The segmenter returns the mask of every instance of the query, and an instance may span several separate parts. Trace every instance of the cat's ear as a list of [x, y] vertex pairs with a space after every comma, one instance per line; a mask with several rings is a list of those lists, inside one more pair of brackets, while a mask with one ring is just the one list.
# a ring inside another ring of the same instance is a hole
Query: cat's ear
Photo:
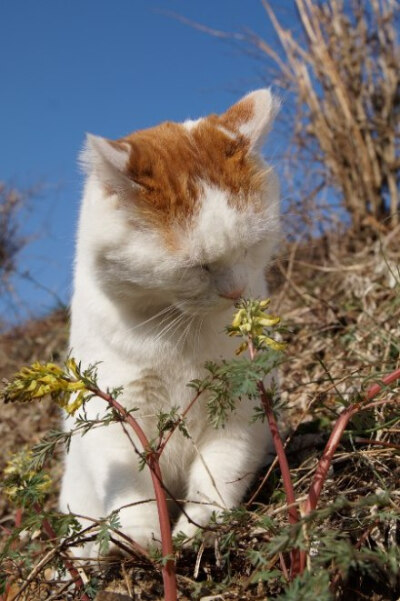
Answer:
[[130, 154], [130, 149], [127, 143], [117, 141], [113, 141], [97, 136], [91, 134], [87, 134], [86, 143], [80, 158], [86, 172], [95, 174], [99, 181], [109, 190], [113, 192], [118, 192], [125, 189], [131, 185], [127, 173], [127, 166]]
[[278, 98], [273, 95], [269, 89], [259, 89], [248, 94], [226, 111], [221, 117], [222, 124], [229, 129], [242, 135], [249, 141], [251, 149], [260, 150], [265, 138], [271, 127], [272, 123], [280, 108], [280, 102]]

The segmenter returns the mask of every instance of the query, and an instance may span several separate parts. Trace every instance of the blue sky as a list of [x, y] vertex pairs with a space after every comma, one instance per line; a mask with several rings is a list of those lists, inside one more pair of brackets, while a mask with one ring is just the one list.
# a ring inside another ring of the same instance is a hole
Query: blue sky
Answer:
[[[163, 11], [171, 11], [217, 29], [239, 31], [247, 27], [276, 44], [276, 38], [260, 0], [94, 0], [10, 0], [1, 4], [0, 69], [1, 92], [0, 131], [1, 148], [0, 179], [23, 188], [35, 186], [40, 190], [22, 216], [24, 230], [35, 238], [20, 257], [20, 270], [28, 272], [38, 286], [20, 278], [14, 283], [22, 301], [19, 316], [43, 314], [55, 305], [57, 297], [67, 304], [71, 293], [74, 238], [83, 179], [77, 161], [86, 131], [114, 138], [167, 119], [180, 121], [212, 112], [222, 112], [248, 90], [260, 87], [263, 68], [261, 64], [230, 44], [193, 29], [165, 15]], [[286, 24], [294, 25], [294, 3], [272, 0], [272, 5]], [[270, 138], [265, 152], [276, 161], [286, 142], [275, 132]], [[8, 317], [13, 318], [13, 307], [7, 305]]]

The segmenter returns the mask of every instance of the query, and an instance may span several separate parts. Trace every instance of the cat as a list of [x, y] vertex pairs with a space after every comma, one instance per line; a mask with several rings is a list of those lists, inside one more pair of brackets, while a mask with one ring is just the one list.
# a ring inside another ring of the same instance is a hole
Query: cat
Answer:
[[[70, 340], [71, 354], [85, 366], [98, 362], [98, 384], [103, 390], [124, 387], [119, 401], [128, 409], [138, 409], [134, 414], [150, 439], [157, 435], [156, 414], [161, 410], [168, 412], [174, 406], [184, 409], [193, 396], [193, 389], [187, 386], [188, 381], [205, 376], [204, 361], [232, 357], [239, 342], [225, 335], [224, 327], [231, 322], [235, 303], [240, 297], [266, 298], [264, 270], [273, 253], [279, 233], [279, 186], [276, 174], [261, 158], [261, 147], [280, 105], [268, 88], [250, 92], [222, 114], [179, 123], [167, 122], [152, 128], [135, 132], [115, 142], [89, 134], [83, 156], [87, 177], [78, 230]], [[181, 512], [176, 516], [173, 533], [183, 532], [190, 540], [199, 526], [207, 526], [212, 513], [237, 506], [272, 447], [267, 425], [259, 421], [250, 424], [254, 403], [243, 400], [221, 429], [212, 428], [207, 419], [206, 398], [203, 394], [188, 414], [187, 424], [190, 440], [175, 430], [160, 461], [165, 487], [178, 499], [185, 499], [185, 510], [192, 522]], [[122, 507], [119, 516], [122, 531], [146, 548], [161, 541], [155, 501], [124, 506], [155, 498], [148, 469], [139, 470], [138, 458], [120, 424], [92, 429], [86, 436], [74, 435], [66, 458], [59, 508], [96, 519]], [[87, 403], [86, 412], [91, 420], [104, 414], [107, 403], [95, 397]], [[96, 556], [99, 550], [93, 542], [83, 550], [90, 556]], [[66, 418], [65, 429], [73, 427], [73, 418]]]

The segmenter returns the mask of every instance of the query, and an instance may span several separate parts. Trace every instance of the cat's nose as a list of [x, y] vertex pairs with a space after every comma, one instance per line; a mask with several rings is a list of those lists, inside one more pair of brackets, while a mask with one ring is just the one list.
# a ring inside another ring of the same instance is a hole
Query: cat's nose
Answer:
[[237, 288], [228, 292], [220, 293], [219, 296], [220, 296], [227, 299], [234, 300], [238, 300], [243, 294], [244, 290], [243, 286], [242, 288]]

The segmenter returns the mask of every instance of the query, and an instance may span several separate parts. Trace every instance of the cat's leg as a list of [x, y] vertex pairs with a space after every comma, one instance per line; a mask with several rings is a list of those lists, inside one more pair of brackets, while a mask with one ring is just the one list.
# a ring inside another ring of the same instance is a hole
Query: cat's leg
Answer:
[[[117, 510], [121, 533], [131, 538], [143, 547], [147, 547], [160, 544], [160, 533], [158, 515], [150, 471], [147, 465], [141, 467], [138, 453], [142, 451], [141, 445], [134, 434], [129, 431], [124, 432], [120, 424], [113, 424], [105, 428], [99, 429], [86, 435], [83, 440], [87, 439], [89, 444], [87, 450], [90, 462], [94, 465], [96, 474], [95, 483], [97, 493], [102, 500], [104, 517]], [[121, 538], [121, 542], [127, 543]]]
[[[119, 460], [112, 463], [112, 469], [106, 485], [105, 494], [106, 513], [109, 514], [113, 511], [118, 511], [121, 532], [143, 547], [160, 546], [161, 539], [158, 514], [149, 467], [144, 466], [143, 470], [135, 469], [136, 456], [128, 462]], [[121, 541], [127, 544], [121, 537]]]
[[204, 439], [198, 446], [198, 452], [190, 470], [187, 488], [185, 511], [191, 519], [189, 521], [183, 512], [174, 527], [174, 535], [181, 531], [189, 538], [193, 537], [199, 526], [207, 526], [213, 512], [219, 513], [225, 509], [231, 509], [239, 504], [258, 470], [267, 459], [267, 454], [270, 443], [269, 435], [264, 424], [258, 423], [250, 425], [245, 430], [242, 424], [229, 424], [226, 429], [209, 431]]
[[[91, 520], [100, 518], [104, 513], [104, 507], [96, 491], [94, 484], [93, 475], [85, 463], [82, 450], [79, 439], [73, 439], [71, 443], [69, 451], [65, 458], [65, 466], [61, 489], [60, 499], [59, 503], [60, 509], [63, 513], [71, 513], [90, 518], [89, 520], [82, 517], [77, 518], [83, 529], [94, 524]], [[93, 557], [97, 555], [94, 542], [90, 541], [85, 544], [80, 546], [71, 547], [70, 551], [74, 556]]]
[[[120, 424], [113, 424], [105, 428], [99, 428], [91, 431], [81, 438], [73, 441], [66, 462], [66, 470], [63, 481], [60, 502], [61, 511], [76, 513], [95, 519], [107, 517], [112, 511], [118, 511], [121, 532], [144, 547], [159, 545], [160, 535], [158, 516], [149, 468], [145, 466], [141, 471], [139, 464], [140, 459], [134, 448], [138, 451], [142, 448], [134, 435], [126, 436]], [[96, 558], [99, 552], [97, 543], [93, 543], [84, 547], [84, 554]], [[90, 522], [80, 519], [81, 524], [86, 527]], [[76, 555], [83, 554], [77, 547], [74, 551]]]

